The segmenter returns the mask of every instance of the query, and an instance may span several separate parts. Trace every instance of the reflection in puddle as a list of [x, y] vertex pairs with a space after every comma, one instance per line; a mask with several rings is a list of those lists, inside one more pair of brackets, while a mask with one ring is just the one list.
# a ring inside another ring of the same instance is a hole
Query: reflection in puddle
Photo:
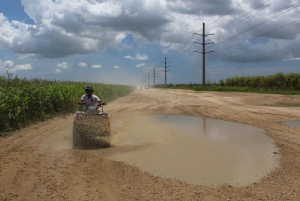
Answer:
[[143, 171], [147, 171], [156, 176], [179, 179], [193, 184], [216, 185], [227, 183], [234, 186], [245, 186], [258, 180], [264, 176], [271, 170], [278, 166], [278, 155], [274, 155], [273, 152], [278, 152], [271, 138], [265, 135], [262, 129], [252, 126], [212, 119], [201, 118], [199, 117], [158, 115], [154, 117], [140, 117], [135, 119], [131, 119], [135, 126], [128, 126], [119, 134], [115, 140], [115, 145], [118, 146], [128, 145], [129, 140], [132, 145], [141, 145], [132, 149], [120, 151], [109, 156], [113, 160], [126, 162], [126, 163], [137, 166]]
[[300, 121], [285, 121], [287, 122], [282, 122], [283, 124], [294, 127], [300, 127]]

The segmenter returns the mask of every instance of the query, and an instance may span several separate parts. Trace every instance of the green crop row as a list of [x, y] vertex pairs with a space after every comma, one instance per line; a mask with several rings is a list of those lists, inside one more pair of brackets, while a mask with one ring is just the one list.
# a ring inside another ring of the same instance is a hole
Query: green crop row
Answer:
[[270, 89], [279, 90], [283, 90], [296, 91], [300, 90], [300, 74], [298, 73], [285, 74], [281, 73], [277, 73], [277, 74], [266, 76], [255, 76], [249, 77], [251, 76], [245, 76], [230, 78], [226, 79], [226, 81], [220, 80], [220, 85], [223, 86], [237, 86], [242, 87], [259, 88]]
[[300, 94], [300, 74], [298, 73], [282, 74], [284, 73], [277, 73], [277, 74], [266, 76], [243, 76], [239, 77], [229, 78], [225, 80], [220, 80], [220, 82], [212, 84], [208, 82], [204, 87], [202, 84], [193, 83], [185, 84], [169, 84], [165, 87], [163, 84], [154, 86], [157, 88], [185, 89], [187, 89], [198, 91], [209, 91], [244, 92], [264, 93], [273, 94]]
[[119, 97], [124, 96], [134, 91], [135, 87], [131, 86], [95, 83], [72, 82], [66, 81], [48, 80], [44, 80], [36, 78], [26, 79], [28, 78], [20, 78], [11, 74], [8, 74], [0, 76], [0, 134], [6, 131], [12, 131], [38, 121], [43, 121], [57, 115], [70, 113], [76, 111], [78, 107], [77, 103], [83, 94], [87, 85], [93, 86], [94, 90], [94, 94], [98, 96], [103, 102], [109, 102]]

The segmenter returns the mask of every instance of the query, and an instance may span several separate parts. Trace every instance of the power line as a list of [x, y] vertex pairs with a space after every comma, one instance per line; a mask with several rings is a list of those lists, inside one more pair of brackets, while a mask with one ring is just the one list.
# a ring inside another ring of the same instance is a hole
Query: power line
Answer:
[[[230, 12], [235, 8], [245, 1], [247, 0], [245, 0], [243, 1], [236, 6], [232, 9], [228, 11], [228, 12], [223, 15], [222, 16], [222, 17]], [[176, 58], [173, 62], [176, 60], [186, 52], [192, 45], [192, 44], [187, 48], [186, 49], [179, 57], [176, 57]], [[225, 9], [231, 2], [230, 2], [224, 6], [219, 12]], [[184, 45], [185, 46], [191, 39], [194, 35], [195, 34], [193, 34]], [[172, 57], [172, 58], [176, 56], [178, 53], [178, 52]], [[202, 28], [198, 31], [196, 32], [202, 31]], [[217, 21], [216, 19], [213, 23], [216, 21]]]
[[[270, 21], [271, 20], [276, 18], [297, 7], [300, 5], [299, 3], [292, 6], [284, 11], [281, 12], [273, 16], [268, 19], [261, 22], [239, 33], [227, 38], [220, 42], [216, 44], [215, 45], [225, 42], [232, 39], [233, 38], [238, 36], [257, 27]], [[178, 67], [179, 66], [190, 57], [194, 53], [190, 53], [190, 54], [183, 59], [183, 60], [173, 67], [174, 68]], [[271, 0], [267, 0], [269, 1], [266, 1], [262, 4], [246, 14], [239, 19], [246, 17], [244, 16], [246, 16], [250, 13], [257, 9], [265, 4]], [[175, 59], [175, 61], [181, 57], [192, 45], [192, 43], [180, 56]], [[242, 44], [244, 43], [241, 43], [224, 49], [230, 49], [228, 48], [234, 47], [238, 45]], [[185, 45], [190, 41], [193, 36], [193, 34], [189, 39], [185, 44]], [[273, 0], [269, 5], [275, 1], [277, 0]], [[215, 46], [213, 45], [211, 46], [207, 48], [209, 48], [213, 46]], [[272, 32], [269, 32], [264, 35], [270, 33]], [[252, 40], [259, 38], [257, 37]], [[238, 6], [237, 4], [236, 8]], [[227, 24], [226, 28], [228, 26]], [[277, 30], [272, 30], [275, 31]], [[217, 50], [220, 51], [222, 50]], [[282, 26], [281, 28], [283, 28]], [[279, 27], [278, 29], [280, 29]]]
[[[220, 12], [226, 8], [231, 2], [230, 0], [230, 2], [223, 7], [223, 8], [218, 11], [219, 12]], [[211, 24], [211, 23], [210, 22], [210, 24]]]
[[[194, 35], [193, 33], [190, 38], [187, 40], [183, 46], [187, 46], [185, 45], [191, 40]], [[172, 57], [170, 58], [172, 58], [176, 56], [179, 52], [178, 52]], [[184, 52], [191, 47], [189, 46]], [[176, 59], [175, 60], [179, 58], [180, 57], [176, 57]]]
[[193, 44], [194, 43], [191, 43], [188, 48], [184, 49], [186, 50], [182, 52], [179, 56], [175, 58], [176, 59], [171, 62], [175, 62], [176, 61], [189, 50]]
[[[195, 60], [200, 58], [200, 59], [203, 57], [198, 57], [198, 54], [193, 54], [193, 51], [189, 56], [189, 57], [193, 56], [195, 56], [190, 59], [189, 58], [189, 62], [197, 61]], [[173, 66], [172, 71], [175, 72], [179, 70], [180, 69], [175, 69], [175, 71]], [[180, 64], [181, 64], [182, 67], [183, 62], [181, 63], [177, 65], [177, 67], [181, 65]]]
[[[247, 0], [243, 0], [242, 2], [238, 4], [233, 8], [231, 9], [219, 18], [213, 22], [211, 24], [217, 21], [222, 17], [227, 14], [240, 5], [245, 1]], [[178, 57], [176, 57], [176, 58], [173, 62], [175, 61], [183, 55], [192, 45], [192, 44], [187, 48], [186, 48], [184, 52]], [[193, 34], [183, 46], [185, 46], [191, 39], [194, 35], [195, 34]], [[224, 10], [231, 2], [230, 2], [224, 6], [220, 11]], [[171, 57], [173, 58], [180, 52], [178, 52], [173, 56]], [[201, 29], [198, 31], [196, 32], [202, 31], [202, 29]]]
[[218, 52], [226, 50], [240, 45], [246, 43], [246, 42], [254, 40], [266, 35], [279, 30], [283, 28], [292, 24], [300, 21], [300, 19], [296, 20], [290, 23], [280, 27], [276, 29], [269, 32], [263, 34], [257, 37], [250, 39], [238, 44], [222, 49], [214, 51], [217, 52]]
[[[180, 61], [178, 65], [174, 66], [174, 68], [181, 64], [182, 62], [183, 64], [183, 60], [184, 61], [191, 56], [191, 54], [194, 54], [192, 53], [194, 52], [190, 53], [190, 56], [189, 54], [185, 59], [184, 58], [181, 62]], [[193, 43], [181, 54], [183, 55], [193, 44]], [[195, 33], [192, 35], [200, 35], [196, 33]], [[179, 57], [177, 57], [173, 62], [177, 60]], [[202, 30], [203, 30], [203, 29], [202, 28]]]
[[208, 48], [212, 47], [232, 39], [249, 31], [270, 21], [284, 14], [293, 9], [298, 8], [296, 7], [300, 6], [300, 3], [298, 3], [289, 8], [284, 11], [281, 12], [265, 20], [242, 31], [237, 34], [236, 34], [225, 39], [219, 42], [214, 44], [209, 47]]
[[[245, 0], [243, 1], [238, 4], [233, 8], [231, 9], [219, 18], [218, 19], [211, 23], [209, 24], [211, 24], [219, 20], [220, 18], [229, 13], [234, 9], [243, 3]], [[184, 56], [184, 54], [192, 45], [192, 44], [187, 48], [186, 48], [184, 52], [178, 57], [177, 56], [175, 60], [172, 61], [174, 62], [179, 59], [183, 54]], [[230, 2], [224, 6], [219, 12], [225, 9], [230, 3]], [[194, 35], [195, 34], [193, 34], [184, 45], [185, 46], [191, 39]], [[179, 52], [178, 52], [171, 58], [173, 58], [177, 55], [178, 55]], [[187, 59], [190, 55], [181, 62], [180, 63], [180, 64]], [[219, 29], [218, 33], [220, 31]], [[269, 1], [271, 0], [267, 0]]]
[[[222, 30], [226, 30], [233, 26], [234, 25], [235, 25], [241, 22], [241, 21], [246, 19], [252, 16], [253, 15], [266, 7], [267, 5], [264, 7], [263, 8], [262, 6], [266, 4], [266, 3], [270, 1], [271, 0], [268, 0], [266, 1], [254, 9], [245, 14], [241, 17], [234, 21], [230, 23], [224, 27], [218, 30], [215, 34], [215, 35], [221, 31]], [[275, 1], [277, 0], [273, 0], [270, 4], [267, 4], [270, 5]], [[251, 12], [256, 11], [254, 10], [256, 10], [258, 11], [254, 13]], [[256, 9], [260, 8], [261, 7], [262, 7], [262, 8], [258, 10]], [[248, 17], [246, 18], [244, 18], [248, 15], [249, 15]], [[253, 13], [251, 15], [248, 14], [251, 14], [249, 13]]]
[[[244, 15], [242, 17], [235, 21], [235, 22], [237, 21], [242, 18], [243, 18], [253, 11], [267, 3], [269, 1], [271, 0], [269, 0], [265, 2], [251, 11]], [[236, 8], [244, 2], [245, 0], [243, 1], [235, 6], [235, 7], [231, 9], [223, 15], [218, 19], [213, 22], [213, 23], [220, 19], [222, 17], [230, 12], [234, 9]], [[180, 62], [175, 66], [173, 67], [176, 67], [183, 63], [188, 58], [192, 55], [191, 54], [189, 55]], [[187, 48], [186, 48], [184, 52], [178, 57], [176, 57], [176, 58], [173, 62], [179, 59], [192, 45], [192, 44]], [[193, 34], [189, 39], [184, 45], [184, 46], [190, 41], [193, 36]], [[225, 8], [230, 4], [228, 4], [220, 10], [224, 10], [224, 8]], [[177, 55], [178, 55], [178, 51], [177, 54], [175, 54], [172, 58], [173, 58]], [[230, 24], [223, 28], [223, 29], [229, 26]], [[231, 24], [235, 23], [234, 22], [232, 23]], [[218, 33], [220, 31], [219, 29]], [[277, 0], [273, 0], [275, 1]]]
[[238, 4], [227, 12], [211, 23], [206, 26], [208, 26], [214, 23], [229, 13], [233, 10], [240, 5], [245, 1], [247, 0], [244, 0]]
[[192, 51], [187, 57], [178, 64], [173, 67], [173, 69], [177, 67], [190, 57], [193, 53]]

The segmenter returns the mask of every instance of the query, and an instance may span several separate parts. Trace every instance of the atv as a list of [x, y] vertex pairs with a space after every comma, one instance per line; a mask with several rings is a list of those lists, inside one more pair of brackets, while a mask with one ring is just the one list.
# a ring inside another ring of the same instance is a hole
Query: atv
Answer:
[[[104, 104], [106, 103], [102, 103], [97, 106], [92, 106], [88, 107], [86, 111], [77, 111], [74, 118], [73, 131], [73, 149], [92, 149], [106, 147], [110, 146], [110, 140], [111, 136], [110, 127], [110, 118], [108, 113], [103, 111]], [[102, 111], [98, 111], [98, 107], [102, 107]]]

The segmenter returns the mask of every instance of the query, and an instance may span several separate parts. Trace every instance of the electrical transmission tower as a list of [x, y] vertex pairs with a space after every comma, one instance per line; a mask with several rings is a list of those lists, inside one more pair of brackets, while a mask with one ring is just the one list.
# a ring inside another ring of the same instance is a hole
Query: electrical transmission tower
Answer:
[[205, 37], [209, 35], [213, 35], [214, 34], [209, 34], [205, 35], [205, 23], [203, 23], [203, 34], [199, 34], [195, 33], [193, 34], [200, 35], [203, 37], [203, 42], [201, 43], [195, 42], [193, 43], [202, 44], [202, 52], [196, 51], [192, 51], [194, 52], [201, 53], [203, 57], [202, 62], [202, 85], [205, 86], [205, 54], [214, 52], [215, 51], [205, 52], [205, 47], [207, 44], [211, 44], [214, 42], [210, 43], [205, 43]]
[[153, 83], [153, 87], [155, 87], [155, 78], [156, 76], [155, 67], [153, 67], [153, 79], [154, 77]]
[[153, 67], [153, 73], [152, 73], [149, 75], [150, 72], [148, 72], [148, 82], [150, 79], [150, 77], [153, 77], [153, 87], [155, 87], [155, 80], [156, 74], [155, 67]]
[[150, 73], [148, 71], [148, 88], [150, 88]]
[[[165, 64], [164, 69], [165, 67], [165, 69], [161, 71], [165, 72], [165, 88], [167, 85], [167, 72], [170, 70], [167, 70], [168, 66], [167, 67], [167, 63], [171, 63], [172, 62], [167, 62], [167, 58], [165, 56], [165, 62], [160, 62]], [[169, 65], [169, 67], [170, 67], [170, 66]]]

